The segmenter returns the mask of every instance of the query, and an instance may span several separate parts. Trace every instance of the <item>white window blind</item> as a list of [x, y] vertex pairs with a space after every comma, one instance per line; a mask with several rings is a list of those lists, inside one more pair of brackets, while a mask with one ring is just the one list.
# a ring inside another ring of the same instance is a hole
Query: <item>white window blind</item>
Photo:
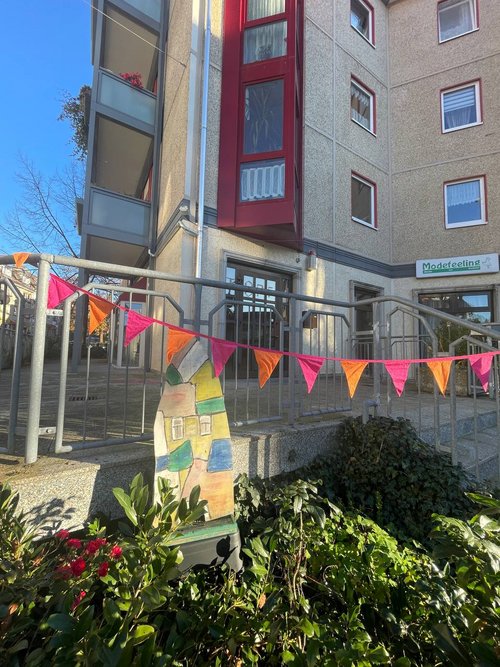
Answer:
[[242, 164], [241, 171], [240, 198], [242, 202], [249, 201], [255, 201], [279, 198], [283, 198], [285, 194], [285, 164], [283, 159], [279, 161]]

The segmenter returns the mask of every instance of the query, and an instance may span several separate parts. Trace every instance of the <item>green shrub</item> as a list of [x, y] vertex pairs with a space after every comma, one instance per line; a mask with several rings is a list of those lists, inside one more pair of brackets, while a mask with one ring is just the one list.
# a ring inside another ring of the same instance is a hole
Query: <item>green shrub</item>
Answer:
[[473, 505], [464, 492], [472, 489], [472, 482], [461, 467], [453, 465], [447, 455], [438, 452], [431, 446], [420, 440], [409, 421], [378, 417], [363, 424], [360, 418], [350, 418], [344, 421], [332, 444], [333, 454], [329, 459], [312, 468], [315, 478], [323, 478], [325, 491], [333, 497], [339, 498], [349, 506], [365, 513], [398, 536], [426, 541], [432, 526], [432, 513], [461, 518], [471, 517], [473, 510]]

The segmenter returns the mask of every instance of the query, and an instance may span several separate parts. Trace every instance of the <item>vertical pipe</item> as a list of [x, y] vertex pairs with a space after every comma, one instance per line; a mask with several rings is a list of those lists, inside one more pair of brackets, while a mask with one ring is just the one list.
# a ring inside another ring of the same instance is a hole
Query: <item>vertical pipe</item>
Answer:
[[46, 314], [50, 263], [45, 259], [39, 258], [35, 315], [35, 324], [31, 366], [30, 373], [29, 406], [25, 447], [25, 463], [30, 464], [36, 462], [38, 455], [38, 449], [39, 429], [41, 406], [46, 330]]
[[71, 307], [74, 299], [69, 298], [64, 301], [63, 308], [62, 343], [61, 344], [60, 369], [59, 390], [56, 426], [55, 449], [55, 454], [64, 451], [63, 444], [63, 439], [66, 395], [67, 377], [69, 346], [70, 323], [71, 315]]
[[17, 423], [20, 387], [20, 380], [22, 360], [23, 340], [24, 312], [24, 297], [19, 293], [17, 297], [18, 309], [18, 313], [16, 325], [14, 349], [13, 372], [11, 384], [11, 395], [8, 432], [7, 446], [9, 454], [14, 452], [15, 434]]

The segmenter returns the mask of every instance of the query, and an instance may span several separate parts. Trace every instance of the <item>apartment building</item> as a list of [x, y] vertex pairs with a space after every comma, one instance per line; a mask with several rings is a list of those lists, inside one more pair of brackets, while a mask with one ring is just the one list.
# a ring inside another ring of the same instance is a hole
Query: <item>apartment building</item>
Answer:
[[[482, 323], [500, 321], [499, 253], [500, 249], [500, 101], [500, 2], [496, 0], [157, 0], [94, 0], [92, 15], [93, 78], [86, 191], [82, 224], [82, 256], [91, 259], [239, 283], [256, 287], [352, 301], [383, 294], [398, 294]], [[361, 307], [353, 312], [351, 326], [358, 335], [371, 334], [371, 312]], [[171, 295], [188, 313], [193, 309], [191, 290], [179, 285]], [[153, 366], [161, 353], [159, 339], [152, 344]], [[205, 318], [215, 303], [203, 303]], [[159, 307], [153, 306], [154, 317], [163, 317]], [[226, 335], [237, 335], [226, 321]], [[258, 294], [244, 297], [255, 303]]]

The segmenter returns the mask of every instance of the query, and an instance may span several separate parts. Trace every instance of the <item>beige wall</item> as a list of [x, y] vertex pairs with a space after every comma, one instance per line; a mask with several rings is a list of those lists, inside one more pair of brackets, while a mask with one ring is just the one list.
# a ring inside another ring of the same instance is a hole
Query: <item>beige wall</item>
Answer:
[[[500, 106], [497, 93], [500, 86], [500, 3], [496, 0], [481, 0], [479, 30], [442, 44], [438, 44], [436, 6], [427, 0], [401, 0], [390, 7], [389, 13], [391, 80], [391, 144], [393, 236], [393, 262], [410, 262], [422, 258], [493, 252], [500, 252], [500, 234], [498, 228], [500, 216], [500, 185], [498, 173], [498, 161], [500, 154]], [[443, 185], [445, 181], [482, 175], [487, 177], [488, 225], [450, 229], [444, 227]], [[484, 124], [443, 134], [441, 130], [441, 89], [477, 79], [481, 80]], [[407, 30], [409, 39], [400, 39]]]

